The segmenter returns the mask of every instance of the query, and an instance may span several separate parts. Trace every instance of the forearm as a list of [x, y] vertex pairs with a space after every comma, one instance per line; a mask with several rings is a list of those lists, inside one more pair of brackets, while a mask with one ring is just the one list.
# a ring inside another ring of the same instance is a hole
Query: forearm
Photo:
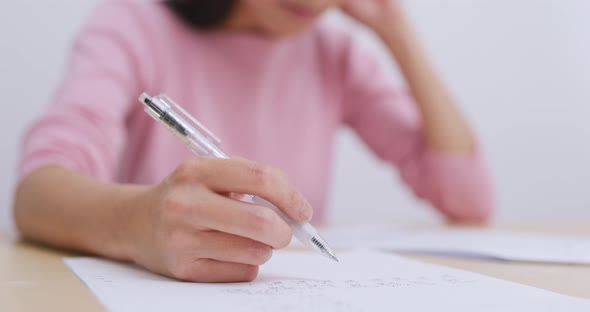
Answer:
[[437, 151], [460, 153], [470, 153], [474, 151], [475, 140], [468, 124], [442, 81], [438, 76], [420, 44], [414, 31], [403, 15], [399, 13], [392, 23], [379, 34], [397, 62], [412, 94], [415, 99], [422, 117], [425, 139], [430, 148]]
[[64, 248], [78, 250], [121, 260], [130, 260], [128, 251], [125, 246], [127, 223], [132, 217], [132, 203], [134, 199], [144, 188], [139, 186], [126, 186], [103, 183], [69, 170], [58, 167], [47, 167], [35, 171], [24, 180], [17, 189], [14, 206], [14, 212], [16, 224], [21, 233], [25, 238]]

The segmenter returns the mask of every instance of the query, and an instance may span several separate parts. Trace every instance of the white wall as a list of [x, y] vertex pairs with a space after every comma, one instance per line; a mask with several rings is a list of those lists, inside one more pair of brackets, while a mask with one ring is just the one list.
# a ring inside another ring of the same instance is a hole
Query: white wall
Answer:
[[[498, 185], [501, 219], [538, 218], [584, 218], [590, 220], [590, 193], [588, 189], [590, 178], [590, 51], [590, 1], [582, 0], [414, 0], [405, 2], [433, 58], [479, 132], [487, 150]], [[0, 115], [1, 138], [4, 146], [0, 164], [0, 207], [5, 209], [0, 217], [3, 228], [10, 224], [9, 212], [19, 140], [23, 130], [48, 101], [62, 74], [70, 41], [91, 10], [96, 0], [0, 1], [0, 89], [3, 99], [3, 109]], [[431, 218], [434, 214], [409, 196], [388, 166], [377, 163], [350, 132], [343, 132], [337, 143], [333, 190], [330, 195], [333, 219], [337, 222], [381, 220], [419, 220]], [[367, 44], [376, 45], [367, 35]]]
[[3, 146], [0, 161], [0, 229], [10, 228], [12, 224], [10, 211], [12, 194], [20, 142], [20, 138], [28, 124], [38, 115], [48, 102], [62, 76], [71, 40], [92, 10], [96, 0], [54, 0], [50, 1], [28, 0], [0, 1], [0, 88], [2, 112], [0, 114], [0, 138]]
[[[590, 221], [590, 77], [590, 2], [583, 0], [407, 0], [408, 8], [431, 54], [480, 134], [487, 151], [498, 185], [499, 219], [529, 219], [582, 218]], [[374, 164], [365, 152], [360, 152], [356, 141], [347, 132], [337, 146], [340, 156], [336, 164], [335, 191], [332, 195], [332, 206], [347, 207], [346, 211], [333, 210], [335, 219], [351, 221], [361, 219], [390, 218], [415, 220], [427, 217], [422, 210], [419, 214], [405, 192], [392, 189], [389, 174], [385, 168]], [[369, 215], [354, 211], [355, 207], [372, 209]]]

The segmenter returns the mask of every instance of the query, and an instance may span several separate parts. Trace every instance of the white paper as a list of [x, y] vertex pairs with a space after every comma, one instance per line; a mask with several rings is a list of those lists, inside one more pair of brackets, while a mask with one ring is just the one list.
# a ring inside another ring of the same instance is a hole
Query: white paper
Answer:
[[590, 264], [590, 240], [579, 237], [524, 233], [492, 230], [466, 229], [442, 229], [440, 230], [408, 230], [392, 231], [379, 242], [372, 240], [367, 242], [373, 247], [384, 247], [399, 252], [438, 254], [449, 256], [485, 258], [512, 261], [537, 262], [575, 264]]
[[277, 252], [268, 264], [262, 267], [259, 278], [251, 283], [223, 284], [200, 284], [179, 282], [159, 276], [129, 265], [93, 258], [71, 258], [64, 261], [82, 279], [109, 311], [270, 311], [274, 312], [305, 311], [438, 311], [470, 312], [477, 311], [551, 311], [590, 312], [590, 301], [569, 297], [530, 287], [503, 281], [464, 271], [404, 259], [393, 255], [366, 251], [354, 251], [340, 254], [341, 263], [335, 263], [313, 253]]

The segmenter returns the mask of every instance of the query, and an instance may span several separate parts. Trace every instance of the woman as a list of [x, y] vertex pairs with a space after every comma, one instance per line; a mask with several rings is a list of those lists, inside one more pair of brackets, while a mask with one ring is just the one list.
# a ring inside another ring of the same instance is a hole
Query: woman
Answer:
[[[165, 3], [127, 0], [104, 1], [76, 41], [66, 79], [48, 111], [32, 126], [25, 139], [14, 208], [17, 226], [25, 237], [52, 245], [89, 252], [119, 260], [132, 261], [152, 271], [187, 281], [210, 282], [249, 281], [257, 277], [258, 267], [270, 258], [273, 249], [285, 247], [291, 239], [290, 227], [273, 211], [234, 199], [233, 194], [255, 194], [267, 199], [297, 221], [310, 221], [315, 207], [314, 223], [321, 223], [334, 135], [341, 125], [352, 127], [380, 158], [395, 165], [416, 195], [427, 200], [451, 220], [485, 221], [492, 214], [491, 187], [474, 135], [428, 61], [396, 0], [245, 0], [223, 1], [172, 0]], [[249, 159], [222, 160], [192, 157], [189, 151], [143, 112], [136, 99], [143, 90], [153, 94], [166, 92], [223, 139], [226, 152]], [[316, 21], [325, 10], [339, 5], [348, 15], [371, 28], [385, 43], [408, 83], [410, 96], [397, 90], [371, 53], [362, 49], [348, 33]]]

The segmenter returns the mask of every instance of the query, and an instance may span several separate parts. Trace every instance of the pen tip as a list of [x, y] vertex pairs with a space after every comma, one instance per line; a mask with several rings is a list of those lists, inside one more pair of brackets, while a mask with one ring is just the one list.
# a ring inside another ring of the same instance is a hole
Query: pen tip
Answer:
[[339, 262], [339, 259], [332, 253], [330, 253], [328, 254], [330, 259], [334, 260], [335, 262]]
[[336, 262], [339, 262], [339, 260], [336, 256], [334, 252], [328, 247], [326, 242], [325, 241], [321, 236], [317, 235], [311, 239], [311, 240], [313, 247], [320, 251], [323, 255], [327, 257]]

